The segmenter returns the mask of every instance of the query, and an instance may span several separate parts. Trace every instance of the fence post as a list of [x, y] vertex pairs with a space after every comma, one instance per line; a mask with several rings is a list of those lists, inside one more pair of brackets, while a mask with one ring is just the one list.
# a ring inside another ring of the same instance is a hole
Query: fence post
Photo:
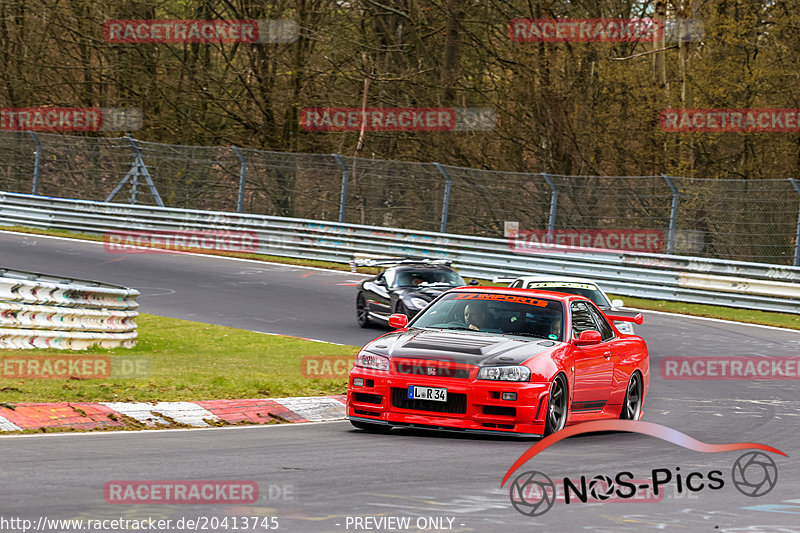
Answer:
[[555, 184], [550, 175], [546, 173], [541, 173], [548, 186], [551, 188], [551, 198], [549, 215], [548, 220], [548, 225], [547, 236], [548, 242], [552, 242], [555, 228], [559, 192]]
[[440, 230], [441, 233], [446, 233], [448, 219], [452, 180], [451, 177], [440, 163], [437, 162], [433, 164], [445, 179], [445, 185], [443, 203]]
[[[796, 228], [795, 245], [793, 263], [794, 266], [800, 266], [800, 207], [798, 213], [798, 219]], [[800, 197], [800, 186], [794, 178], [789, 178], [789, 180], [795, 190]]]
[[131, 197], [131, 203], [136, 204], [138, 195], [138, 181], [139, 175], [143, 175], [154, 198], [158, 206], [164, 207], [163, 202], [154, 184], [147, 168], [143, 161], [142, 152], [136, 140], [131, 137], [126, 137], [134, 150], [135, 157], [130, 170], [122, 180], [117, 184], [113, 190], [105, 200], [106, 203], [110, 202], [129, 180], [132, 186]]
[[240, 213], [243, 211], [243, 205], [245, 188], [247, 167], [247, 161], [246, 159], [238, 147], [232, 146], [231, 148], [240, 160], [240, 176], [237, 200], [237, 212]]
[[34, 172], [32, 188], [32, 194], [37, 196], [38, 192], [40, 172], [40, 165], [42, 146], [40, 141], [37, 135], [32, 131], [27, 131], [32, 138], [36, 145], [35, 154], [34, 168]]
[[666, 254], [672, 254], [674, 251], [674, 243], [676, 228], [677, 215], [679, 204], [679, 192], [675, 186], [670, 176], [663, 174], [662, 177], [669, 187], [672, 193], [672, 200], [670, 212], [670, 217], [666, 249]]
[[343, 223], [345, 222], [345, 215], [349, 177], [349, 172], [340, 155], [338, 154], [331, 154], [341, 168], [342, 172], [342, 178], [339, 209], [338, 218], [338, 222]]

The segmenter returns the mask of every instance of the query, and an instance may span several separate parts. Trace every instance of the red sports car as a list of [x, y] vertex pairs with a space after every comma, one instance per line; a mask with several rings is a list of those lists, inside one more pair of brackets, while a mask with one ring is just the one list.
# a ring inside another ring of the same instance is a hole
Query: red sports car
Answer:
[[349, 377], [346, 414], [356, 428], [383, 433], [394, 426], [528, 436], [543, 436], [562, 429], [567, 424], [600, 419], [639, 419], [643, 414], [643, 402], [649, 388], [649, 358], [645, 341], [638, 336], [621, 334], [613, 325], [614, 320], [631, 321], [641, 325], [641, 313], [635, 317], [606, 315], [589, 300], [581, 296], [506, 287], [463, 287], [443, 293], [410, 322], [404, 314], [391, 315], [390, 325], [399, 329], [373, 340], [359, 352]]

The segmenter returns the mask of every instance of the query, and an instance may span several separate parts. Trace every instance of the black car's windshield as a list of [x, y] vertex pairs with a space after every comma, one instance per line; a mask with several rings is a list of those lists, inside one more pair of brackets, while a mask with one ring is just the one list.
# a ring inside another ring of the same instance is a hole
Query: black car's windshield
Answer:
[[590, 284], [575, 282], [529, 282], [524, 288], [536, 289], [577, 295], [585, 297], [593, 302], [599, 307], [603, 308], [610, 307], [610, 303], [603, 293], [596, 287]]
[[465, 292], [456, 292], [446, 295], [429, 306], [411, 323], [413, 327], [442, 329], [465, 330], [480, 332], [535, 337], [559, 341], [563, 340], [563, 305], [559, 301], [537, 298], [521, 295]]
[[431, 285], [435, 284], [452, 287], [457, 287], [466, 285], [465, 281], [457, 272], [450, 270], [425, 269], [413, 270], [399, 270], [396, 275], [395, 285], [398, 287], [411, 287], [423, 285]]

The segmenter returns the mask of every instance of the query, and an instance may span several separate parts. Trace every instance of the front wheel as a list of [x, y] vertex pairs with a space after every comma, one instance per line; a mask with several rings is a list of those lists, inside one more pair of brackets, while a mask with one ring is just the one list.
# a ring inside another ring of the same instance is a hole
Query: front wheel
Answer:
[[549, 395], [547, 409], [545, 425], [545, 436], [552, 434], [564, 428], [567, 417], [568, 391], [566, 381], [563, 375], [559, 373], [553, 381]]
[[351, 423], [355, 428], [363, 430], [368, 432], [384, 434], [389, 432], [391, 430], [391, 426], [387, 424], [378, 424], [355, 421], [350, 420]]
[[367, 328], [372, 326], [372, 322], [369, 317], [369, 312], [367, 306], [365, 297], [363, 293], [359, 293], [357, 297], [356, 305], [357, 313], [357, 322], [359, 326], [363, 328]]
[[620, 419], [625, 420], [638, 420], [641, 414], [643, 389], [641, 376], [638, 372], [634, 372], [631, 377], [627, 387], [625, 399], [620, 414]]

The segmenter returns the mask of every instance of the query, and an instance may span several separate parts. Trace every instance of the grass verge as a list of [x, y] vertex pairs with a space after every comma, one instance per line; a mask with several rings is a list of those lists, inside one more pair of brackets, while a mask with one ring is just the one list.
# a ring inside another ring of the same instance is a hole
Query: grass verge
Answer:
[[[310, 341], [292, 337], [278, 336], [201, 323], [143, 314], [137, 320], [139, 327], [139, 339], [136, 348], [103, 349], [94, 348], [84, 352], [53, 350], [0, 350], [4, 370], [0, 382], [3, 403], [38, 402], [93, 402], [104, 401], [143, 402], [257, 398], [343, 394], [346, 390], [346, 376], [338, 379], [309, 379], [304, 376], [301, 366], [305, 357], [336, 356], [349, 362], [341, 365], [348, 372], [358, 347]], [[11, 361], [40, 356], [54, 356], [61, 359], [109, 356], [114, 370], [116, 361], [145, 361], [149, 370], [146, 377], [122, 378], [112, 376], [98, 379], [8, 379], [8, 371], [16, 372], [19, 364]]]

